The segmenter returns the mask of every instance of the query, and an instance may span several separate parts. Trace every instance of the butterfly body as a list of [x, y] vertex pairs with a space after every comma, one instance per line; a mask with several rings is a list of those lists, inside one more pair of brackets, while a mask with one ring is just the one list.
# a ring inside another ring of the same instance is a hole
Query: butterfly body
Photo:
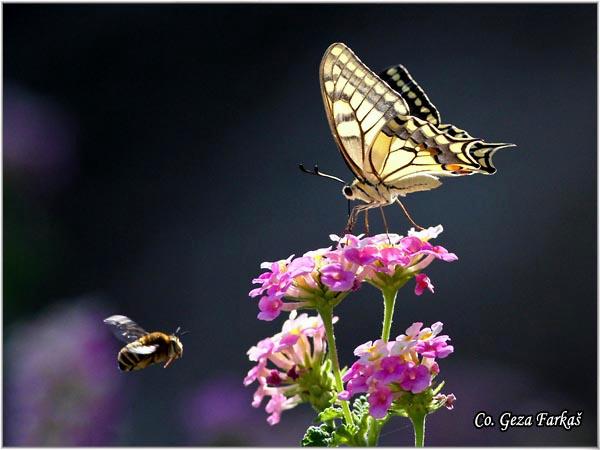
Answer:
[[126, 316], [118, 315], [114, 315], [104, 320], [105, 323], [110, 326], [116, 336], [121, 340], [128, 342], [119, 352], [117, 356], [118, 366], [121, 371], [130, 371], [141, 370], [153, 364], [165, 363], [165, 369], [176, 359], [181, 358], [183, 353], [183, 346], [178, 335], [179, 328], [175, 333], [171, 334], [156, 331], [149, 333], [147, 332]]
[[487, 143], [450, 124], [442, 124], [439, 112], [404, 67], [400, 65], [389, 68], [378, 76], [373, 72], [343, 43], [335, 43], [328, 48], [323, 57], [320, 68], [321, 90], [327, 118], [334, 138], [345, 161], [355, 176], [355, 180], [341, 191], [347, 199], [364, 202], [353, 210], [349, 222], [349, 229], [358, 212], [391, 204], [410, 193], [435, 189], [441, 185], [440, 177], [472, 175], [476, 173], [491, 174], [496, 172], [490, 157], [499, 149], [513, 145]]

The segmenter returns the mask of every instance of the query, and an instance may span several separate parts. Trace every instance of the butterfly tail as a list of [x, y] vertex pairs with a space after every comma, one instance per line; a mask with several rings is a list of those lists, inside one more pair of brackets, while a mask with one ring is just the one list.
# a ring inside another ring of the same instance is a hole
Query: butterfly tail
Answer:
[[492, 162], [492, 158], [496, 151], [505, 148], [516, 147], [516, 144], [500, 143], [488, 143], [480, 141], [474, 144], [469, 150], [469, 154], [480, 166], [478, 172], [484, 174], [490, 175], [495, 173], [496, 169]]

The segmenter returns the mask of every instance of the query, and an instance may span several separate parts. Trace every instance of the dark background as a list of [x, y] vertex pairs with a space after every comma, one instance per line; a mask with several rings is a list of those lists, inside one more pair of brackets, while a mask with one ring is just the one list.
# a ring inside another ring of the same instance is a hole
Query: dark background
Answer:
[[[312, 418], [306, 405], [284, 414], [280, 426], [269, 429], [264, 411], [250, 411], [252, 388], [241, 389], [241, 380], [250, 366], [244, 352], [257, 341], [278, 331], [284, 317], [270, 323], [256, 320], [257, 303], [246, 296], [260, 264], [328, 245], [328, 234], [342, 232], [347, 208], [338, 184], [302, 175], [295, 165], [318, 162], [322, 170], [351, 180], [329, 131], [319, 90], [318, 67], [323, 51], [334, 41], [346, 42], [375, 72], [395, 63], [405, 64], [439, 109], [443, 119], [489, 141], [515, 143], [519, 147], [496, 154], [497, 175], [447, 179], [439, 190], [411, 195], [405, 203], [419, 224], [445, 226], [438, 242], [459, 255], [458, 263], [436, 263], [427, 271], [436, 286], [436, 295], [413, 296], [410, 287], [400, 293], [392, 334], [398, 334], [414, 321], [443, 321], [456, 350], [441, 366], [447, 389], [459, 398], [454, 411], [440, 411], [428, 420], [428, 445], [596, 445], [596, 5], [207, 5], [3, 5], [4, 16], [4, 234], [4, 343], [8, 346], [27, 322], [45, 315], [49, 304], [74, 302], [86, 295], [100, 296], [106, 314], [127, 314], [149, 329], [173, 330], [178, 324], [193, 332], [184, 338], [185, 356], [168, 370], [154, 368], [120, 377], [127, 393], [120, 432], [109, 445], [198, 445], [214, 443], [295, 445]], [[187, 393], [212, 380], [230, 380], [231, 392], [239, 390], [262, 438], [250, 434], [238, 422], [218, 441], [195, 435], [183, 426]], [[379, 335], [382, 307], [377, 292], [367, 287], [340, 305], [337, 332], [343, 365], [352, 363], [354, 347]], [[557, 413], [583, 411], [583, 426], [568, 432], [560, 429], [475, 430], [472, 423], [475, 412], [534, 414], [542, 409]], [[400, 419], [384, 429], [383, 444], [410, 445], [410, 427]], [[386, 214], [393, 230], [403, 234], [409, 226], [398, 208], [389, 207]], [[11, 361], [5, 357], [5, 379], [11, 380]], [[383, 230], [376, 214], [371, 214], [374, 229]], [[109, 333], [99, 322], [97, 333]]]

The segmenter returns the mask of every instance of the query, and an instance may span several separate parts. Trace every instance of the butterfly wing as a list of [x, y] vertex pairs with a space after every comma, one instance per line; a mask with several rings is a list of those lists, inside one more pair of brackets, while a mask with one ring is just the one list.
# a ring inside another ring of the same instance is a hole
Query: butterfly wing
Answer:
[[341, 43], [335, 43], [328, 48], [323, 57], [320, 68], [321, 91], [330, 128], [345, 161], [357, 178], [374, 184], [381, 181], [370, 163], [368, 152], [380, 131], [393, 117], [408, 115], [408, 108], [404, 100], [359, 60], [349, 48]]
[[393, 89], [400, 94], [407, 104], [409, 108], [410, 115], [419, 118], [435, 125], [441, 124], [441, 117], [437, 109], [430, 100], [423, 90], [403, 65], [397, 65], [388, 68], [379, 74], [379, 77], [389, 85]]
[[[457, 139], [474, 140], [475, 138], [465, 131], [453, 125], [442, 123], [440, 113], [420, 86], [403, 65], [397, 65], [388, 68], [379, 74], [380, 78], [387, 83], [403, 97], [409, 107], [410, 115], [426, 121], [436, 126], [438, 130], [450, 137]], [[492, 157], [495, 152], [500, 149], [514, 146], [513, 144], [497, 143], [486, 143], [482, 141], [478, 141], [471, 146], [468, 150], [470, 157], [480, 166], [478, 173], [489, 174], [493, 174], [496, 170], [492, 162]]]
[[[359, 60], [357, 56], [344, 44], [336, 43], [328, 48], [322, 60], [320, 70], [321, 90], [330, 127], [344, 159], [359, 180], [375, 185], [380, 184], [397, 189], [405, 193], [432, 189], [441, 185], [437, 177], [470, 175], [474, 173], [492, 174], [495, 170], [491, 162], [491, 157], [495, 151], [512, 144], [488, 144], [451, 125], [441, 125], [439, 112], [406, 70], [397, 66], [387, 73], [393, 81], [403, 80], [401, 86], [407, 86], [403, 95], [393, 89]], [[427, 105], [425, 110], [415, 108]]]
[[[514, 144], [500, 143], [488, 143], [481, 141], [479, 141], [474, 144], [470, 150], [471, 155], [480, 166], [481, 172], [489, 175], [495, 173], [496, 169], [492, 161], [492, 157], [497, 150], [504, 148], [514, 147]], [[474, 139], [468, 132], [450, 124], [442, 124], [437, 127], [438, 129], [447, 135], [459, 139]]]
[[149, 334], [143, 328], [126, 316], [120, 315], [113, 315], [103, 320], [111, 329], [111, 330], [119, 340], [130, 343], [135, 341], [141, 337]]
[[413, 177], [418, 175], [443, 176], [455, 176], [472, 174], [480, 170], [480, 166], [475, 159], [469, 152], [470, 148], [476, 143], [477, 139], [463, 140], [458, 140], [440, 131], [432, 124], [418, 118], [410, 116], [406, 118], [395, 118], [383, 127], [370, 150], [370, 155], [374, 167], [383, 183], [389, 187], [398, 187], [397, 183], [407, 177]]

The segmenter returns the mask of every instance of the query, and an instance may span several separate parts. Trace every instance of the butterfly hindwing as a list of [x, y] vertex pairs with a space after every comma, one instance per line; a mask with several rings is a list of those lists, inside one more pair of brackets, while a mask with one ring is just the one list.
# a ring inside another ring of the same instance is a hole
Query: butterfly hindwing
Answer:
[[373, 146], [371, 153], [378, 155], [376, 168], [383, 183], [388, 186], [398, 188], [398, 183], [405, 184], [399, 180], [418, 175], [443, 176], [452, 176], [465, 175], [478, 172], [480, 167], [475, 158], [470, 155], [470, 148], [478, 141], [474, 139], [468, 140], [457, 140], [441, 132], [432, 124], [415, 117], [409, 117], [405, 119], [397, 118], [387, 124]]

